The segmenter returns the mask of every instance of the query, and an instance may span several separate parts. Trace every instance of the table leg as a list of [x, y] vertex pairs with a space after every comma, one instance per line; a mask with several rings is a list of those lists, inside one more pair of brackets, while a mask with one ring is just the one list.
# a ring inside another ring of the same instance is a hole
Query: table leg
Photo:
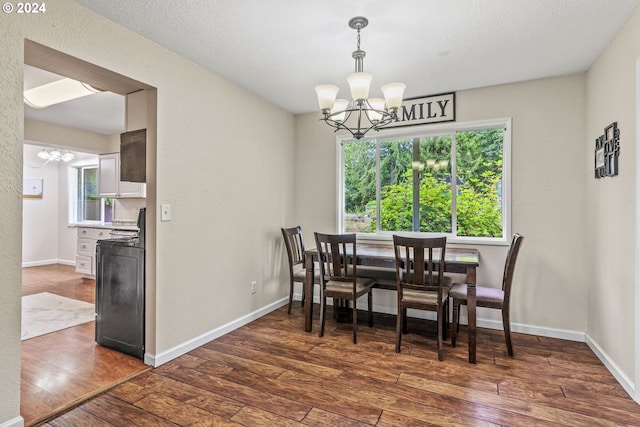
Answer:
[[469, 358], [469, 363], [476, 363], [476, 271], [475, 266], [469, 266], [467, 269], [467, 297], [468, 319], [468, 336]]
[[304, 289], [305, 299], [304, 303], [305, 323], [305, 332], [311, 332], [312, 328], [313, 306], [313, 297], [314, 271], [314, 267], [313, 256], [309, 255], [305, 255], [305, 263], [306, 275], [304, 285]]

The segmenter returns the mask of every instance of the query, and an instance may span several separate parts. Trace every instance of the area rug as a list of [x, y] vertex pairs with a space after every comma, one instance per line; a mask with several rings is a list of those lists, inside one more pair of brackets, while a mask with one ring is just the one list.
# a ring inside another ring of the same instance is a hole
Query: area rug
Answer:
[[95, 308], [93, 304], [82, 301], [64, 297], [54, 294], [45, 292], [22, 297], [22, 325], [21, 338], [24, 340], [82, 324], [95, 320]]

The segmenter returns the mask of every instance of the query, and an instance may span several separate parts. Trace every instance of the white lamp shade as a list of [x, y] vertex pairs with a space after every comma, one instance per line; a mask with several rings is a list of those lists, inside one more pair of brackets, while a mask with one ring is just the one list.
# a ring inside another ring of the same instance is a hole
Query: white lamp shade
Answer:
[[47, 160], [50, 158], [50, 153], [43, 148], [41, 151], [39, 151], [37, 155], [40, 159]]
[[339, 88], [333, 85], [319, 85], [314, 88], [317, 94], [319, 107], [322, 110], [331, 110], [334, 106], [334, 105]]
[[402, 83], [390, 83], [383, 86], [382, 89], [384, 95], [387, 108], [391, 109], [400, 107], [402, 103], [404, 91], [406, 87], [406, 85]]
[[68, 151], [61, 155], [61, 160], [65, 162], [68, 162], [74, 159], [75, 158], [74, 154]]
[[50, 159], [54, 161], [59, 162], [62, 156], [62, 154], [60, 151], [56, 150], [52, 150], [50, 153]]
[[374, 111], [370, 110], [366, 112], [368, 116], [370, 121], [373, 123], [380, 121], [382, 117], [385, 105], [385, 100], [380, 98], [373, 98], [368, 100], [368, 101], [372, 109], [379, 111]]
[[44, 108], [59, 103], [86, 96], [101, 91], [79, 81], [66, 78], [60, 80], [40, 86], [24, 91], [23, 97], [26, 104], [33, 108]]
[[344, 122], [346, 114], [346, 109], [349, 102], [345, 99], [337, 99], [333, 108], [331, 111], [331, 119], [340, 122]]
[[362, 100], [368, 98], [370, 85], [373, 77], [368, 73], [361, 72], [357, 73], [354, 73], [348, 76], [347, 79], [351, 91], [352, 99], [357, 100]]

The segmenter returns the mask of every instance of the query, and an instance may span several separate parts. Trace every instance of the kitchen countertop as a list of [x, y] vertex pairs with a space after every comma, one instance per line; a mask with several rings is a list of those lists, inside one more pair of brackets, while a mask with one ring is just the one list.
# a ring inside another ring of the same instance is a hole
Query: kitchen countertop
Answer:
[[98, 228], [107, 229], [118, 230], [122, 230], [139, 231], [137, 225], [121, 224], [114, 224], [110, 222], [103, 223], [97, 222], [80, 222], [78, 223], [70, 223], [69, 226], [76, 227]]

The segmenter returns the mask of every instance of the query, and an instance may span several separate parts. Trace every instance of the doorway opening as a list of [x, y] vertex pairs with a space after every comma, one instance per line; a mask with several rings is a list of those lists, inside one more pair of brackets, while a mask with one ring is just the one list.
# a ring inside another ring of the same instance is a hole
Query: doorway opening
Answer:
[[[140, 360], [98, 345], [94, 341], [95, 321], [81, 324], [25, 340], [22, 345], [21, 414], [27, 426], [36, 424], [133, 376], [150, 368]], [[153, 87], [25, 39], [25, 68], [40, 70], [89, 84], [93, 87], [116, 94], [124, 100], [122, 111], [124, 127], [112, 135], [75, 128], [72, 114], [69, 123], [52, 123], [43, 118], [44, 110], [39, 110], [34, 118], [25, 117], [25, 148], [34, 142], [38, 144], [37, 148], [48, 152], [54, 150], [78, 154], [87, 153], [94, 156], [119, 151], [119, 133], [133, 129], [127, 128], [129, 117], [125, 115], [128, 99], [132, 93], [136, 99], [145, 98], [144, 109], [141, 114], [147, 131], [147, 189], [148, 217], [155, 218], [155, 175], [156, 95]], [[60, 204], [54, 200], [50, 211], [58, 217], [54, 224], [44, 225], [37, 237], [48, 236], [42, 243], [55, 239], [64, 253], [53, 256], [29, 253], [27, 260], [23, 251], [23, 294], [50, 293], [91, 304], [95, 304], [95, 281], [93, 276], [76, 272], [76, 229], [67, 215], [71, 197], [67, 197], [69, 167], [60, 162], [49, 177], [37, 177], [39, 182], [44, 182], [44, 191], [55, 191], [67, 201]], [[155, 269], [155, 239], [150, 239], [146, 254], [148, 271]], [[153, 319], [145, 319], [146, 335], [152, 338], [155, 334], [155, 323]], [[27, 163], [43, 165], [24, 155], [23, 176], [30, 175]], [[148, 274], [146, 288], [155, 289], [155, 275]], [[154, 299], [146, 298], [148, 312], [154, 312]], [[155, 235], [155, 225], [146, 229], [147, 235]], [[130, 200], [122, 204], [122, 211], [134, 203]], [[35, 210], [42, 209], [45, 197], [33, 200], [42, 202]], [[37, 243], [30, 248], [43, 246]]]

